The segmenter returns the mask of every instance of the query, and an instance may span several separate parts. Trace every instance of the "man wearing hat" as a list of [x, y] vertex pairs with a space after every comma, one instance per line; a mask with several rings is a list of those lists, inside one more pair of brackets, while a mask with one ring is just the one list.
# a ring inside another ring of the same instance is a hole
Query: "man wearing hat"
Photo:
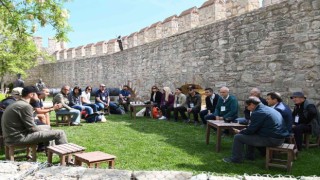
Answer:
[[307, 100], [305, 96], [302, 92], [294, 92], [290, 98], [291, 98], [295, 105], [292, 115], [294, 120], [292, 130], [294, 134], [298, 150], [301, 151], [302, 149], [302, 144], [303, 134], [306, 133], [313, 133], [311, 134], [319, 138], [320, 132], [320, 116], [319, 112], [314, 104]]
[[37, 88], [33, 86], [28, 86], [22, 89], [22, 98], [16, 102], [7, 107], [3, 115], [2, 123], [2, 129], [4, 138], [6, 144], [30, 144], [43, 142], [47, 143], [50, 141], [55, 140], [56, 145], [67, 143], [66, 135], [65, 135], [64, 131], [60, 130], [51, 130], [50, 126], [45, 125], [37, 126], [34, 121], [33, 112], [33, 107], [29, 104], [30, 100], [36, 98]]
[[24, 88], [18, 87], [13, 89], [10, 96], [4, 99], [0, 102], [0, 134], [2, 134], [1, 125], [1, 121], [4, 110], [5, 112], [6, 107], [7, 107], [11, 104], [15, 102], [21, 98], [22, 90]]

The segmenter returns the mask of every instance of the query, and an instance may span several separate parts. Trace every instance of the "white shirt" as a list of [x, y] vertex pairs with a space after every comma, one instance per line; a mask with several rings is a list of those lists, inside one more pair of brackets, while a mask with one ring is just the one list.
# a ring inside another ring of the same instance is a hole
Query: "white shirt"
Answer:
[[83, 91], [81, 95], [82, 98], [84, 98], [84, 102], [85, 102], [89, 103], [90, 101], [90, 93], [86, 93], [86, 91]]

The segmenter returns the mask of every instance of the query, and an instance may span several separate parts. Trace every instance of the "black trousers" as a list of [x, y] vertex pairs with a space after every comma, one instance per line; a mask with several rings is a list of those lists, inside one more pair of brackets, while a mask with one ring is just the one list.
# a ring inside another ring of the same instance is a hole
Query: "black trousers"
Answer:
[[187, 120], [188, 119], [185, 113], [187, 110], [185, 107], [181, 106], [179, 107], [175, 107], [174, 110], [174, 116], [175, 120], [178, 120], [178, 113], [180, 113], [182, 120]]
[[301, 124], [297, 125], [293, 128], [292, 128], [297, 146], [297, 147], [300, 152], [302, 148], [303, 138], [303, 134], [306, 133], [311, 133], [311, 125], [304, 124]]

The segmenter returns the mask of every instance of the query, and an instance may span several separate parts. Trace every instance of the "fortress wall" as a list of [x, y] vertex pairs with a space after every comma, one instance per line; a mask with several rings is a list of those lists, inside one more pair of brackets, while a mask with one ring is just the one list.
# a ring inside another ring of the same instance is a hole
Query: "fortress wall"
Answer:
[[168, 85], [172, 90], [186, 83], [192, 83], [207, 87], [213, 87], [216, 93], [219, 87], [226, 85], [231, 89], [232, 93], [236, 94], [240, 102], [247, 98], [249, 90], [253, 87], [259, 87], [264, 94], [271, 91], [277, 91], [283, 94], [285, 103], [290, 103], [289, 94], [294, 91], [302, 91], [319, 106], [320, 102], [320, 55], [320, 4], [318, 0], [296, 1], [290, 0], [253, 11], [248, 13], [194, 29], [149, 43], [127, 49], [123, 51], [108, 55], [97, 56], [41, 65], [31, 70], [30, 75], [26, 80], [26, 84], [34, 84], [40, 76], [50, 87], [61, 87], [64, 83], [72, 86], [79, 85], [83, 87], [90, 84], [96, 87], [101, 83], [105, 83], [109, 87], [118, 87], [129, 80], [137, 90], [138, 95], [147, 99], [152, 85], [157, 85], [161, 88]]

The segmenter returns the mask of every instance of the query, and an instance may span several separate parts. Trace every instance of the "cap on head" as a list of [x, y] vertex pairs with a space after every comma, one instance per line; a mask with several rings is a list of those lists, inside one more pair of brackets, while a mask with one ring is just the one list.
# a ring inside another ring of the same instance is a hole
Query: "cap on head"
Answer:
[[32, 93], [38, 93], [39, 92], [37, 88], [34, 86], [27, 86], [23, 88], [22, 91], [22, 96], [24, 97], [29, 94]]
[[105, 87], [107, 85], [103, 84], [100, 84], [100, 86]]
[[23, 88], [21, 87], [16, 87], [15, 89], [14, 87], [11, 93], [13, 95], [17, 95], [21, 96], [22, 94], [22, 92]]
[[306, 98], [304, 94], [302, 93], [304, 92], [295, 92], [291, 95], [293, 96], [290, 96], [290, 100], [291, 99], [295, 98], [293, 97]]

